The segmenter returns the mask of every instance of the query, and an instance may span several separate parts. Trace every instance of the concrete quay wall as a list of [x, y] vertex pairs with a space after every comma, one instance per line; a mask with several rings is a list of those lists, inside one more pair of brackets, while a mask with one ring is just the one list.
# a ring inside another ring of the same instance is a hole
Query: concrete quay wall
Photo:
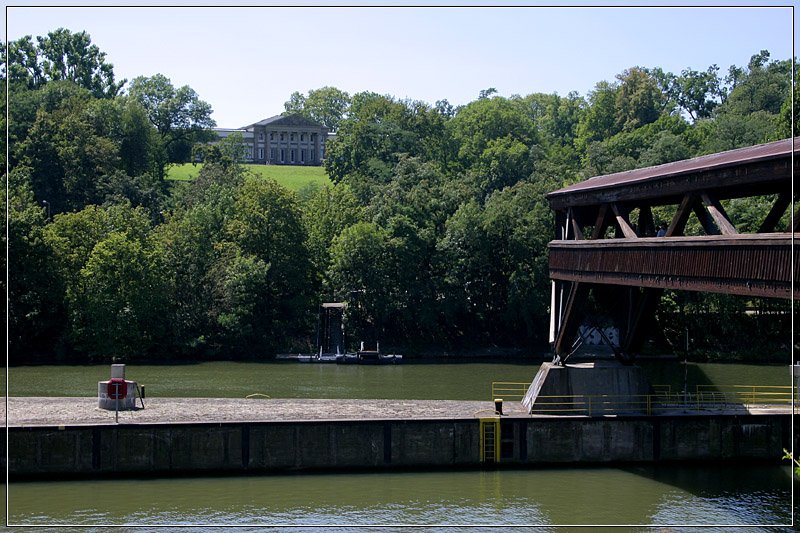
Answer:
[[[480, 420], [466, 419], [258, 422], [9, 427], [9, 472], [13, 479], [38, 478], [200, 474], [372, 469], [465, 468], [486, 466], [481, 462]], [[760, 460], [779, 461], [785, 448], [790, 448], [791, 419], [789, 414], [752, 415], [645, 416], [591, 418], [575, 417], [501, 418], [500, 465], [582, 464], [706, 460]]]

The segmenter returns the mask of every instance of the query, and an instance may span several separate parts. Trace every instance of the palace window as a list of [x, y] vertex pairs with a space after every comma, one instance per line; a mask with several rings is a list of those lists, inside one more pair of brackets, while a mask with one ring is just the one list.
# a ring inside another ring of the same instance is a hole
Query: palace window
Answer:
[[280, 161], [282, 164], [285, 160], [285, 149], [281, 149], [280, 152]]
[[290, 141], [294, 141], [295, 139], [295, 135], [296, 134], [292, 133], [290, 135]]
[[305, 149], [301, 149], [300, 152], [300, 159], [304, 164], [305, 160], [306, 151]]
[[275, 148], [271, 148], [270, 151], [270, 160], [273, 160], [273, 162], [276, 158], [276, 150]]
[[291, 156], [290, 162], [294, 163], [295, 161], [295, 151], [293, 148], [290, 153], [290, 158]]
[[286, 134], [282, 133], [280, 135], [280, 139], [282, 142], [285, 138], [285, 135]]
[[263, 159], [264, 157], [264, 150], [263, 148], [259, 148], [259, 159]]

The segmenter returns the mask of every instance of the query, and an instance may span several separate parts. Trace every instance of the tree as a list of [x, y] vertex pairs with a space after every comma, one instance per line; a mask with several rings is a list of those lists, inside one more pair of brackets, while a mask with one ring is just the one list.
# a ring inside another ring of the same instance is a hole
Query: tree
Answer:
[[217, 334], [211, 336], [211, 341], [219, 354], [232, 354], [251, 357], [265, 355], [272, 352], [280, 346], [276, 339], [282, 338], [285, 332], [280, 330], [276, 323], [275, 301], [270, 286], [270, 264], [252, 254], [245, 253], [235, 243], [221, 242], [215, 246], [215, 259], [207, 273], [211, 298], [209, 314]]
[[[782, 104], [778, 121], [778, 134], [780, 138], [787, 138], [800, 135], [800, 103], [794, 103], [791, 92], [786, 98]], [[795, 74], [794, 87], [800, 86], [800, 65], [795, 64]], [[794, 131], [792, 128], [792, 123], [794, 123]]]
[[[442, 140], [445, 133], [443, 117], [429, 106], [419, 102], [397, 102], [392, 97], [369, 93], [354, 94], [347, 119], [341, 122], [336, 140], [328, 145], [325, 167], [334, 184], [355, 177], [350, 183], [359, 197], [362, 190], [368, 192], [371, 185], [388, 182], [393, 169], [403, 154], [442, 161], [446, 158], [442, 154], [446, 144]], [[357, 187], [355, 181], [366, 181], [363, 187]]]
[[484, 89], [479, 92], [479, 99], [487, 99], [493, 95], [497, 94], [498, 92], [496, 88], [492, 87], [486, 89]]
[[91, 44], [91, 37], [85, 32], [73, 33], [62, 27], [44, 37], [36, 37], [43, 60], [42, 69], [46, 77], [52, 80], [70, 80], [91, 92], [96, 97], [112, 97], [116, 96], [126, 81], [114, 83], [113, 65], [105, 62], [105, 53], [100, 51], [96, 45]]
[[757, 111], [746, 115], [740, 115], [736, 113], [720, 113], [711, 124], [711, 131], [702, 147], [704, 153], [713, 153], [778, 140], [779, 136], [777, 125], [777, 115], [773, 115], [765, 111]]
[[690, 116], [693, 121], [710, 117], [715, 109], [726, 96], [721, 80], [718, 74], [719, 69], [718, 65], [712, 65], [704, 73], [690, 69], [682, 70], [680, 77], [676, 79], [679, 90], [677, 101], [678, 105]]
[[[44, 239], [44, 228], [47, 221], [47, 211], [45, 206], [36, 202], [30, 184], [30, 177], [25, 169], [17, 169], [11, 172], [9, 181], [8, 228], [8, 299], [9, 305], [8, 328], [8, 352], [10, 360], [15, 363], [31, 363], [39, 356], [52, 353], [63, 326], [62, 315], [63, 309], [56, 276], [52, 267], [50, 254]], [[5, 173], [2, 182], [6, 185]], [[3, 200], [5, 208], [5, 194]]]
[[636, 67], [624, 71], [616, 77], [620, 81], [615, 97], [615, 127], [621, 131], [631, 131], [637, 128], [653, 122], [658, 119], [662, 105], [662, 94], [659, 90], [654, 79], [649, 76], [643, 69]]
[[746, 69], [736, 69], [731, 66], [730, 82], [732, 86], [726, 100], [719, 108], [720, 113], [731, 113], [742, 116], [760, 111], [775, 115], [779, 114], [782, 106], [790, 92], [791, 82], [791, 60], [769, 62], [770, 53], [763, 49], [759, 54], [753, 55]]
[[284, 103], [285, 110], [285, 114], [288, 115], [303, 114], [305, 110], [306, 97], [302, 93], [295, 91], [290, 95], [290, 99]]
[[497, 190], [502, 189], [528, 177], [532, 173], [533, 163], [531, 151], [527, 146], [520, 141], [507, 136], [499, 139], [491, 139], [486, 148], [470, 171], [474, 178], [477, 188], [485, 197]]
[[89, 91], [95, 98], [112, 98], [116, 96], [126, 81], [114, 82], [113, 65], [105, 61], [106, 54], [91, 42], [89, 34], [85, 32], [73, 33], [65, 28], [60, 28], [42, 37], [37, 37], [35, 45], [30, 35], [8, 44], [8, 63], [7, 67], [10, 84], [22, 85], [30, 89], [38, 89], [50, 81], [68, 80]]
[[113, 356], [132, 357], [152, 356], [163, 345], [166, 328], [163, 312], [169, 308], [171, 279], [163, 269], [162, 253], [150, 237], [151, 223], [146, 210], [123, 205], [105, 207], [89, 206], [77, 212], [58, 214], [44, 230], [44, 239], [48, 247], [57, 281], [52, 290], [60, 290], [66, 312], [65, 349], [95, 360], [110, 361]]
[[491, 141], [506, 138], [509, 143], [517, 141], [528, 148], [535, 143], [536, 133], [534, 124], [527, 114], [524, 102], [497, 97], [476, 100], [460, 109], [458, 113], [448, 124], [454, 140], [459, 147], [458, 156], [462, 168], [468, 168], [479, 160]]
[[594, 141], [601, 141], [612, 136], [620, 131], [616, 121], [616, 103], [618, 86], [604, 81], [596, 83], [595, 89], [588, 94], [588, 107], [582, 116], [577, 128], [576, 146], [580, 152], [585, 152], [590, 143]]
[[291, 95], [289, 100], [284, 105], [286, 115], [299, 114], [324, 126], [332, 131], [336, 131], [342, 121], [347, 115], [350, 104], [350, 98], [349, 94], [334, 87], [327, 86], [317, 89], [310, 90], [307, 97], [296, 91]]
[[164, 311], [169, 306], [170, 280], [164, 271], [163, 256], [158, 249], [154, 249], [150, 239], [139, 239], [124, 232], [111, 232], [93, 248], [86, 263], [79, 271], [77, 281], [69, 296], [72, 340], [77, 348], [90, 356], [93, 360], [110, 362], [116, 360], [128, 361], [151, 358], [155, 355], [165, 353], [167, 325], [163, 319]]
[[139, 102], [147, 112], [149, 118], [160, 136], [163, 152], [160, 156], [159, 177], [163, 178], [165, 168], [167, 164], [188, 161], [194, 143], [212, 140], [214, 136], [209, 130], [217, 124], [211, 117], [212, 109], [208, 103], [200, 99], [196, 92], [187, 85], [176, 89], [167, 77], [161, 74], [157, 74], [151, 77], [139, 76], [132, 81], [128, 92], [129, 96]]
[[[294, 197], [274, 181], [253, 178], [247, 180], [235, 193], [233, 208], [230, 218], [225, 222], [224, 231], [225, 240], [236, 245], [241, 250], [241, 254], [233, 253], [240, 265], [253, 264], [255, 269], [262, 269], [265, 277], [259, 283], [259, 303], [254, 313], [247, 318], [256, 336], [275, 350], [297, 334], [306, 333], [311, 326], [306, 320], [311, 310], [311, 296], [316, 289], [312, 272], [312, 264], [305, 247], [306, 235], [299, 208]], [[262, 264], [269, 267], [263, 271]]]
[[29, 89], [36, 89], [45, 84], [47, 80], [42, 69], [40, 51], [34, 43], [30, 35], [4, 45], [3, 63], [11, 87], [23, 86]]
[[332, 187], [321, 187], [303, 207], [303, 219], [307, 234], [308, 248], [311, 260], [315, 266], [315, 270], [319, 276], [323, 276], [323, 290], [330, 291], [330, 284], [325, 276], [330, 265], [330, 248], [335, 238], [348, 227], [358, 222], [363, 221], [365, 217], [364, 209], [359, 203], [348, 185], [342, 183]]
[[119, 147], [109, 138], [98, 132], [93, 121], [90, 102], [79, 98], [69, 98], [51, 112], [40, 110], [26, 140], [20, 146], [22, 163], [31, 169], [32, 184], [37, 200], [50, 202], [53, 213], [82, 208], [86, 205], [103, 203], [101, 184], [121, 166]]
[[328, 276], [334, 289], [334, 296], [338, 299], [347, 301], [349, 305], [348, 312], [355, 335], [366, 342], [380, 340], [391, 309], [391, 291], [394, 285], [392, 275], [390, 234], [371, 222], [360, 222], [346, 228], [335, 239], [331, 247], [331, 266]]

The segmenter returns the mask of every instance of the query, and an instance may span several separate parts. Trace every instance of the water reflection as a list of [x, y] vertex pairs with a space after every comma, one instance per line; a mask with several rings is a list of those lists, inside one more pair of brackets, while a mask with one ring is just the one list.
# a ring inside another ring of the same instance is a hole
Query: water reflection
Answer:
[[[791, 480], [789, 467], [742, 466], [734, 468], [700, 467], [647, 467], [624, 469], [602, 469], [598, 468], [303, 475], [34, 483], [13, 483], [9, 495], [11, 524], [137, 525], [164, 524], [251, 525], [257, 530], [280, 525], [306, 526], [341, 525], [436, 525], [441, 526], [470, 525], [529, 525], [654, 524], [726, 524], [753, 525], [789, 523], [791, 519]], [[625, 530], [644, 530], [649, 528], [636, 527]], [[384, 530], [378, 527], [358, 531]]]

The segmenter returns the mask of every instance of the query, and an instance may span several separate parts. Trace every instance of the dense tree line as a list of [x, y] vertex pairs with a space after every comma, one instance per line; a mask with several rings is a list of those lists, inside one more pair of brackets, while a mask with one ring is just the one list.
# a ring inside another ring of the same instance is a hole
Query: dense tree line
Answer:
[[[747, 66], [672, 73], [634, 66], [582, 96], [537, 93], [503, 98], [492, 87], [464, 106], [454, 107], [444, 98], [433, 105], [365, 91], [351, 95], [332, 86], [290, 95], [285, 111], [303, 114], [337, 131], [324, 164], [334, 186], [290, 193], [273, 182], [254, 178], [240, 165], [237, 138], [209, 146], [212, 108], [189, 87], [175, 87], [162, 73], [117, 83], [111, 66], [86, 34], [60, 29], [45, 36], [7, 43], [3, 74], [9, 80], [9, 186], [10, 356], [14, 364], [33, 361], [190, 360], [209, 358], [266, 358], [279, 351], [313, 350], [317, 306], [323, 301], [347, 301], [350, 340], [374, 340], [412, 352], [503, 346], [545, 350], [549, 285], [545, 244], [552, 238], [552, 215], [543, 196], [549, 191], [595, 175], [646, 166], [788, 137], [791, 133], [791, 62], [771, 60], [766, 50], [753, 56]], [[783, 302], [746, 302], [732, 298], [672, 293], [659, 310], [678, 335], [689, 320], [723, 314], [736, 327], [746, 304], [783, 312]], [[206, 163], [192, 183], [172, 183], [164, 178], [169, 164], [188, 160], [199, 145]], [[738, 224], [748, 225], [764, 204], [755, 199], [725, 206]], [[729, 332], [697, 339], [697, 346], [736, 342]], [[786, 324], [772, 322], [757, 325], [774, 338], [782, 336]]]

